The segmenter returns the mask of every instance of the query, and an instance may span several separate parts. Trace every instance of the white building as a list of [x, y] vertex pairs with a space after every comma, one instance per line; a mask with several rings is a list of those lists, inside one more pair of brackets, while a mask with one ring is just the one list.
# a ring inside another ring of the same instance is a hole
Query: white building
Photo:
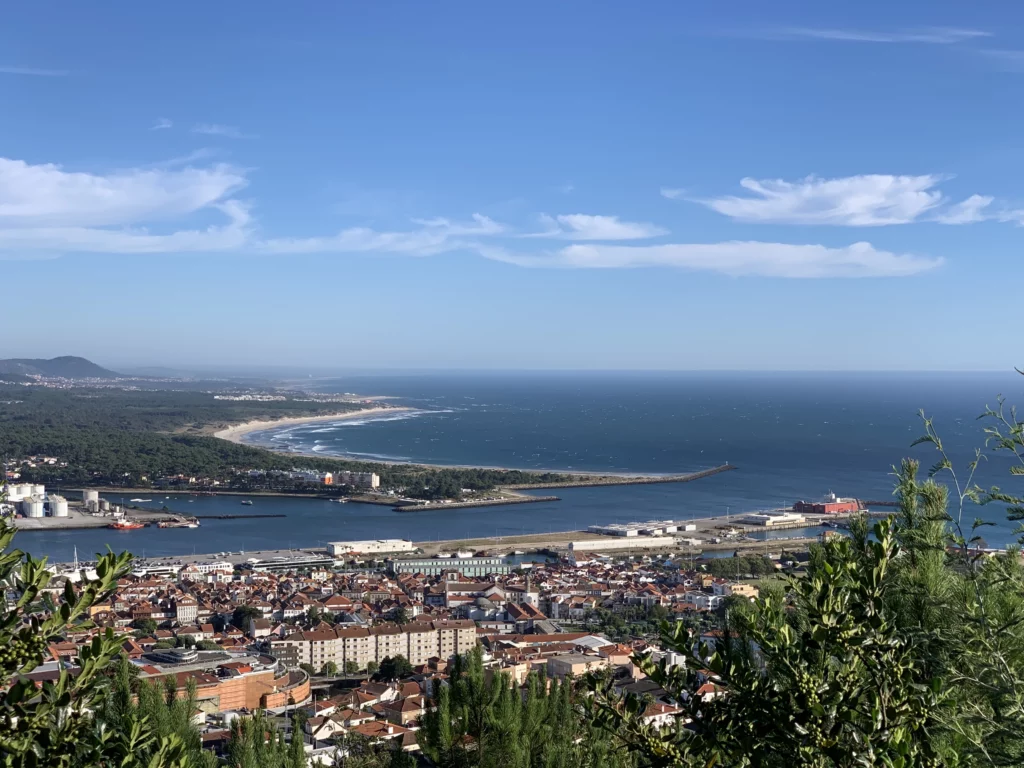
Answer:
[[675, 539], [669, 536], [638, 536], [634, 534], [625, 539], [621, 538], [595, 539], [591, 540], [573, 541], [569, 543], [569, 550], [585, 552], [612, 550], [623, 550], [666, 547], [674, 547]]
[[346, 541], [342, 542], [328, 542], [327, 547], [329, 554], [335, 557], [348, 554], [398, 553], [415, 551], [415, 547], [412, 541], [401, 539], [382, 539], [380, 540]]
[[749, 525], [758, 525], [768, 527], [778, 526], [786, 524], [801, 523], [805, 521], [805, 516], [790, 512], [765, 512], [763, 513], [751, 513], [740, 519], [740, 522]]
[[350, 485], [356, 487], [374, 489], [378, 488], [380, 484], [380, 478], [376, 473], [368, 472], [361, 472], [342, 471], [331, 474], [331, 472], [324, 476], [324, 483], [328, 485]]

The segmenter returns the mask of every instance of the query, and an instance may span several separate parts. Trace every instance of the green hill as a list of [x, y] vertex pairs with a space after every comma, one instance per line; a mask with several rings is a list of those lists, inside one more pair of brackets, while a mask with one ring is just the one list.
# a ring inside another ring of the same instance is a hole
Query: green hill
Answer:
[[82, 357], [70, 356], [63, 356], [50, 359], [6, 359], [0, 360], [0, 374], [40, 375], [50, 377], [58, 377], [78, 379], [87, 378], [117, 378], [119, 374], [104, 368]]

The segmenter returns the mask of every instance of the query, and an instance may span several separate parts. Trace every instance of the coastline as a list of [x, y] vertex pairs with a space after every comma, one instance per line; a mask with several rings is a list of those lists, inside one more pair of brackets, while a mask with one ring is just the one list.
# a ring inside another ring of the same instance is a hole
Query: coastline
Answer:
[[309, 423], [336, 421], [366, 417], [385, 413], [402, 412], [410, 411], [415, 409], [402, 406], [394, 407], [375, 407], [316, 416], [292, 417], [270, 420], [255, 420], [229, 426], [213, 433], [214, 437], [238, 444], [251, 445], [242, 439], [250, 433], [279, 427], [292, 426]]
[[332, 459], [369, 465], [400, 466], [428, 470], [461, 469], [477, 470], [514, 471], [532, 475], [550, 474], [565, 477], [564, 481], [508, 485], [509, 490], [537, 490], [552, 488], [679, 482], [682, 478], [697, 479], [706, 473], [715, 474], [726, 469], [736, 469], [731, 465], [721, 465], [713, 468], [676, 474], [542, 468], [524, 468], [483, 465], [430, 463], [389, 459], [368, 460], [360, 457], [299, 451], [288, 451], [250, 442], [243, 439], [249, 434], [269, 429], [310, 423], [335, 421], [358, 418], [394, 412], [413, 412], [419, 409], [404, 406], [377, 407], [320, 416], [283, 418], [275, 420], [256, 420], [230, 426], [214, 432], [213, 436], [236, 444], [253, 446], [286, 456], [298, 456], [320, 459]]

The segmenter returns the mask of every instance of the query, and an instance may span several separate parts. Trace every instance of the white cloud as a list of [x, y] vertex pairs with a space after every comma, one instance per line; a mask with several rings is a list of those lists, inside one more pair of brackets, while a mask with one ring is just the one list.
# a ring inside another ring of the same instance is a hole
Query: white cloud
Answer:
[[255, 136], [243, 133], [238, 127], [226, 125], [202, 123], [194, 125], [191, 132], [195, 134], [218, 136], [235, 139], [257, 138]]
[[480, 214], [474, 214], [470, 222], [453, 222], [447, 219], [413, 220], [418, 229], [398, 231], [379, 231], [364, 227], [353, 227], [345, 229], [335, 235], [323, 237], [274, 238], [253, 244], [258, 252], [279, 254], [372, 252], [427, 256], [469, 247], [474, 242], [463, 238], [495, 236], [505, 230], [502, 225]]
[[673, 200], [681, 199], [685, 194], [685, 190], [681, 188], [673, 188], [661, 187], [660, 192], [661, 196], [668, 199]]
[[180, 230], [165, 234], [156, 234], [143, 227], [111, 229], [81, 226], [30, 227], [5, 229], [0, 227], [0, 252], [33, 250], [50, 253], [92, 252], [96, 253], [149, 254], [197, 252], [236, 251], [251, 241], [250, 218], [248, 206], [240, 201], [230, 200], [213, 207], [228, 217], [229, 221], [226, 225], [190, 230]]
[[622, 221], [616, 216], [577, 214], [559, 215], [554, 217], [544, 214], [540, 218], [544, 231], [522, 235], [526, 237], [564, 239], [580, 241], [599, 240], [629, 240], [650, 238], [664, 235], [668, 232], [654, 224]]
[[832, 248], [821, 245], [799, 245], [779, 243], [731, 241], [722, 243], [646, 245], [575, 244], [547, 254], [523, 254], [492, 247], [478, 249], [485, 257], [521, 266], [598, 269], [653, 267], [666, 267], [715, 272], [733, 276], [753, 276], [795, 278], [892, 277], [913, 275], [935, 268], [943, 260], [906, 254], [898, 254], [875, 249], [871, 244], [863, 242], [840, 248]]
[[[0, 258], [40, 258], [68, 253], [168, 254], [189, 253], [227, 253], [240, 255], [339, 254], [392, 254], [421, 257], [462, 250], [526, 267], [601, 268], [672, 267], [729, 274], [786, 277], [846, 277], [910, 275], [935, 267], [941, 260], [877, 250], [865, 242], [838, 249], [824, 246], [750, 242], [698, 244], [630, 245], [599, 241], [640, 239], [667, 234], [655, 225], [621, 221], [618, 217], [575, 214], [545, 218], [549, 230], [541, 236], [577, 242], [555, 250], [505, 251], [501, 243], [526, 243], [504, 225], [480, 213], [462, 221], [446, 218], [413, 219], [409, 227], [383, 231], [366, 227], [350, 227], [328, 236], [262, 237], [249, 205], [235, 196], [246, 186], [245, 172], [226, 166], [131, 169], [101, 174], [68, 171], [56, 165], [35, 165], [0, 157]], [[979, 214], [988, 202], [971, 199], [949, 213], [952, 218], [966, 219]]]
[[994, 197], [975, 194], [963, 201], [951, 206], [936, 214], [935, 220], [944, 224], [956, 225], [982, 222], [992, 217], [984, 212], [994, 201]]
[[153, 126], [151, 126], [150, 130], [160, 130], [169, 129], [173, 127], [173, 122], [166, 118], [158, 118], [155, 122]]
[[980, 38], [990, 37], [991, 33], [980, 30], [965, 28], [931, 27], [898, 31], [879, 31], [833, 28], [808, 28], [798, 27], [771, 31], [762, 36], [772, 39], [797, 39], [802, 38], [851, 42], [892, 43], [953, 44]]
[[46, 77], [62, 77], [70, 74], [67, 70], [57, 70], [0, 65], [0, 74]]
[[742, 179], [740, 185], [752, 193], [749, 197], [729, 196], [699, 201], [718, 212], [741, 221], [821, 225], [876, 226], [909, 223], [945, 202], [942, 193], [933, 189], [944, 177], [936, 175], [902, 176], [872, 174], [833, 179], [824, 179], [813, 176], [798, 181]]
[[222, 164], [203, 169], [188, 167], [178, 170], [148, 169], [132, 169], [104, 175], [67, 171], [55, 164], [30, 165], [24, 161], [0, 158], [0, 227], [65, 226], [112, 226], [179, 217], [212, 206], [243, 188], [247, 182], [241, 171]]

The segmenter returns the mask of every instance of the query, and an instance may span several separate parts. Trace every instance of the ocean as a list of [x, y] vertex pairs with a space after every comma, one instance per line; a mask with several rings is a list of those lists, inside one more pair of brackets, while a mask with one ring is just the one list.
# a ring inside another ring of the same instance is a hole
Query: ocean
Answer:
[[[20, 547], [65, 560], [77, 545], [81, 557], [104, 543], [149, 554], [169, 554], [292, 546], [313, 546], [329, 540], [394, 537], [422, 540], [566, 530], [597, 523], [742, 513], [820, 497], [827, 492], [877, 501], [892, 498], [892, 467], [907, 455], [929, 467], [939, 458], [931, 446], [910, 447], [923, 432], [919, 409], [931, 415], [959, 471], [986, 439], [977, 416], [1001, 394], [1019, 402], [1024, 378], [1012, 373], [819, 374], [659, 373], [555, 373], [433, 374], [349, 377], [319, 384], [322, 391], [385, 395], [414, 410], [382, 417], [292, 426], [249, 434], [248, 442], [281, 450], [358, 459], [539, 469], [664, 474], [691, 471], [730, 462], [739, 469], [692, 483], [557, 490], [562, 501], [477, 509], [397, 513], [386, 507], [289, 499], [260, 499], [253, 511], [284, 513], [287, 519], [209, 521], [199, 530], [147, 530], [115, 535], [108, 531], [35, 533], [19, 536]], [[966, 511], [965, 521], [980, 517], [994, 524], [981, 533], [991, 546], [1003, 545], [1015, 539], [1003, 509], [993, 505]], [[1013, 488], [1008, 457], [988, 451], [975, 480], [981, 485]], [[237, 498], [185, 499], [167, 506], [197, 515], [240, 511]]]

